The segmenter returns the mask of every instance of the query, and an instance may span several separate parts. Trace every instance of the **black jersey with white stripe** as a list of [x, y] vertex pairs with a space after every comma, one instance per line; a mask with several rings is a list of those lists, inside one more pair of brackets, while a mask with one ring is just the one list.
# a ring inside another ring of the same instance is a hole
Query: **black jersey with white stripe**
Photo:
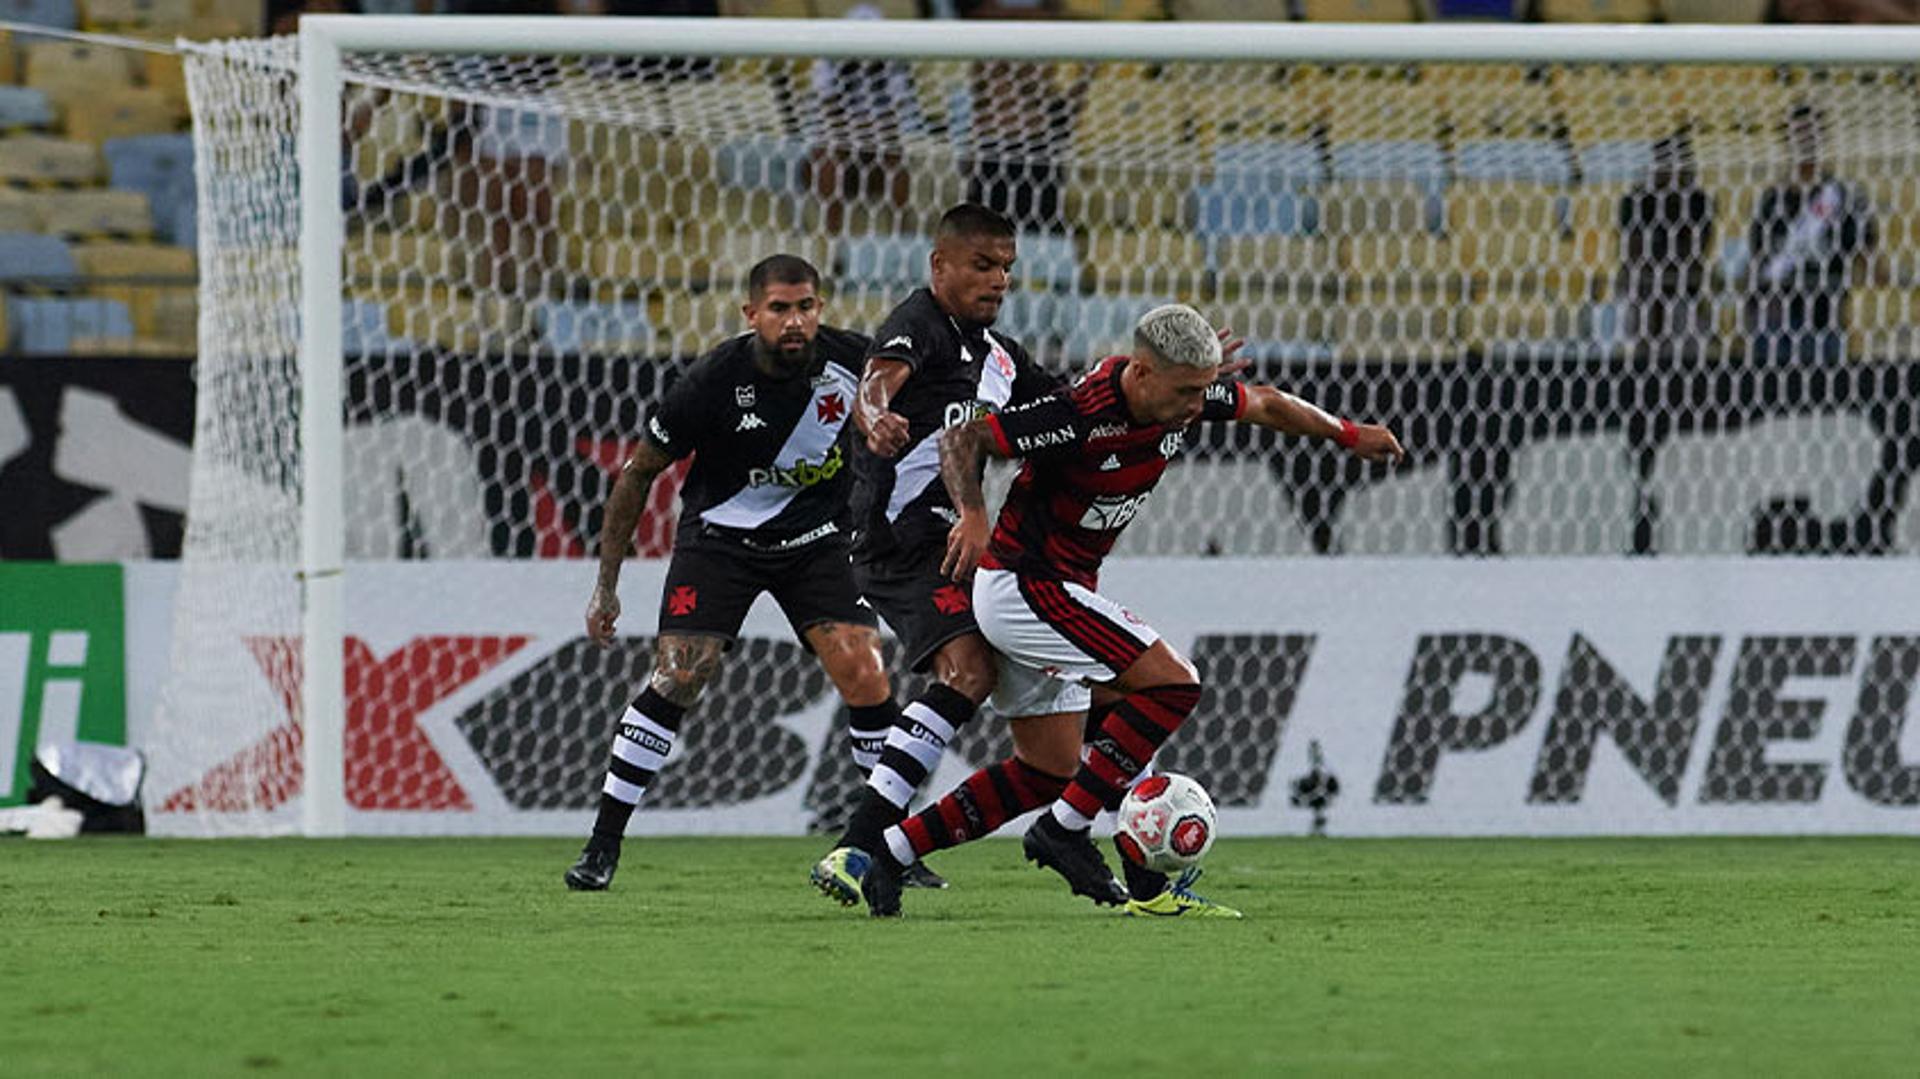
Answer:
[[890, 402], [890, 409], [908, 420], [908, 444], [893, 458], [878, 457], [856, 435], [852, 448], [856, 478], [853, 505], [856, 553], [867, 558], [941, 542], [957, 517], [939, 476], [938, 437], [943, 430], [1054, 391], [1060, 380], [1036, 366], [1020, 343], [988, 327], [960, 323], [939, 307], [930, 290], [921, 287], [896, 307], [878, 329], [866, 357], [903, 361], [912, 371]]
[[731, 338], [695, 363], [669, 390], [645, 422], [645, 439], [671, 458], [694, 457], [682, 490], [679, 543], [693, 542], [698, 536], [739, 536], [761, 544], [831, 535], [847, 528], [851, 472], [847, 459], [851, 412], [859, 370], [869, 342], [864, 335], [822, 325], [815, 341], [815, 362], [806, 370], [784, 378], [767, 374], [755, 362], [753, 333]]

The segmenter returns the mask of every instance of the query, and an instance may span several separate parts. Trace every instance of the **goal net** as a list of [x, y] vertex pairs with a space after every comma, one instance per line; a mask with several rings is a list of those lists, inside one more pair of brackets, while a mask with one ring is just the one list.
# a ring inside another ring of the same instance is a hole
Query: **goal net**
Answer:
[[[866, 332], [925, 278], [931, 222], [968, 198], [1006, 210], [1020, 225], [1016, 286], [996, 325], [1062, 373], [1128, 347], [1131, 322], [1153, 303], [1184, 300], [1242, 337], [1254, 374], [1357, 418], [1393, 423], [1412, 458], [1393, 472], [1248, 428], [1200, 432], [1115, 551], [1131, 559], [1437, 559], [1814, 556], [1840, 560], [1920, 552], [1920, 505], [1908, 493], [1915, 453], [1914, 303], [1920, 270], [1915, 69], [1910, 65], [896, 59], [346, 51], [339, 177], [297, 174], [297, 48], [287, 39], [194, 46], [188, 65], [198, 157], [203, 291], [195, 472], [168, 687], [151, 739], [154, 825], [179, 832], [295, 830], [304, 756], [301, 710], [300, 200], [340, 199], [345, 586], [344, 798], [352, 831], [575, 831], [594, 802], [613, 721], [646, 672], [679, 469], [656, 486], [626, 574], [621, 642], [602, 652], [579, 635], [603, 501], [652, 404], [690, 360], [741, 329], [745, 270], [775, 251], [804, 255], [825, 274], [829, 321]], [[634, 827], [721, 831], [831, 824], [857, 783], [832, 688], [775, 616], [761, 612], [704, 701]], [[1272, 752], [1304, 661], [1273, 636], [1195, 644], [1210, 695], [1166, 762], [1200, 777], [1228, 809], [1282, 800]], [[1672, 732], [1652, 722], [1613, 735], [1644, 775]], [[961, 767], [1006, 750], [1000, 726], [977, 722], [954, 756]], [[1418, 797], [1387, 769], [1355, 799]], [[1548, 800], [1577, 781], [1543, 764], [1534, 794]], [[1493, 734], [1441, 727], [1425, 737], [1452, 750]], [[1496, 670], [1511, 659], [1496, 648], [1460, 662]]]

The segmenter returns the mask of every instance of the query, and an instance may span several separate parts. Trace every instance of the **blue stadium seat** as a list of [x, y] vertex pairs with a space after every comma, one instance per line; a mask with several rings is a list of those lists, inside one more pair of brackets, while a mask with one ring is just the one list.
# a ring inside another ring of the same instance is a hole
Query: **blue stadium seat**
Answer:
[[913, 286], [919, 284], [925, 275], [927, 252], [926, 238], [917, 234], [851, 236], [843, 239], [841, 247], [843, 265], [838, 276], [839, 287], [853, 289], [865, 286]]
[[1461, 142], [1456, 149], [1456, 172], [1461, 179], [1474, 181], [1509, 180], [1535, 183], [1562, 184], [1571, 181], [1571, 164], [1559, 147], [1543, 139], [1487, 139]]
[[73, 0], [0, 0], [0, 20], [29, 23], [69, 30], [78, 28], [77, 4]]
[[721, 145], [715, 156], [715, 168], [720, 181], [729, 186], [752, 190], [768, 190], [780, 192], [799, 192], [804, 190], [809, 149], [803, 141], [771, 136], [733, 139]]
[[23, 354], [45, 355], [62, 354], [70, 351], [75, 340], [81, 338], [132, 338], [134, 334], [133, 320], [126, 304], [118, 300], [93, 298], [79, 299], [10, 296], [7, 300], [8, 321], [13, 328], [15, 350]]
[[1063, 296], [1055, 298], [1056, 325], [1062, 340], [1065, 361], [1074, 369], [1083, 369], [1101, 357], [1130, 349], [1132, 329], [1141, 315], [1151, 308], [1172, 301], [1161, 297], [1131, 296], [1122, 294], [1099, 296]]
[[1048, 292], [1029, 289], [1017, 289], [1008, 293], [994, 326], [995, 331], [1002, 331], [1024, 344], [1030, 352], [1037, 352], [1043, 340], [1057, 335], [1056, 310], [1058, 297]]
[[1027, 233], [1017, 237], [1017, 260], [1014, 272], [1015, 278], [1031, 287], [1042, 285], [1058, 291], [1070, 290], [1076, 287], [1079, 277], [1078, 255], [1071, 237], [1055, 234]]
[[0, 87], [0, 127], [52, 127], [55, 119], [52, 107], [46, 96], [41, 90], [29, 87], [5, 85]]
[[1436, 190], [1445, 185], [1447, 174], [1444, 156], [1439, 143], [1420, 140], [1362, 140], [1334, 145], [1332, 153], [1332, 173], [1336, 180], [1412, 182]]
[[1203, 237], [1258, 234], [1300, 235], [1317, 229], [1318, 203], [1313, 196], [1297, 190], [1264, 188], [1217, 181], [1195, 187], [1193, 195], [1195, 231]]
[[342, 302], [342, 351], [349, 355], [412, 350], [412, 341], [392, 336], [388, 328], [388, 305], [377, 301], [348, 299]]
[[1653, 164], [1653, 143], [1645, 140], [1614, 140], [1595, 143], [1577, 150], [1585, 180], [1590, 183], [1631, 183], [1645, 180]]
[[589, 354], [628, 353], [652, 340], [653, 332], [645, 305], [637, 303], [606, 304], [583, 302], [551, 301], [535, 305], [534, 316], [542, 341], [558, 354]]
[[154, 134], [108, 139], [103, 146], [111, 187], [145, 193], [155, 210], [157, 231], [167, 242], [193, 248], [196, 239], [193, 206], [195, 200], [193, 147], [190, 134]]
[[0, 233], [0, 281], [27, 281], [75, 277], [77, 270], [68, 245], [57, 237], [34, 233]]
[[1214, 160], [1217, 182], [1225, 182], [1230, 174], [1239, 186], [1262, 186], [1270, 189], [1289, 188], [1318, 184], [1326, 179], [1326, 172], [1318, 146], [1303, 140], [1266, 141], [1223, 143], [1215, 148]]

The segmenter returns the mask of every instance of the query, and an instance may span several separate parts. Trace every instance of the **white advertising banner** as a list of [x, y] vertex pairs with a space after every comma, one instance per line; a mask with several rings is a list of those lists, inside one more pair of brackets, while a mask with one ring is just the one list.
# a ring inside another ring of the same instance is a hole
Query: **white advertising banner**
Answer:
[[[1315, 748], [1339, 788], [1326, 813], [1335, 835], [1920, 833], [1920, 725], [1906, 722], [1920, 667], [1920, 571], [1898, 559], [1557, 560], [1155, 559], [1111, 563], [1101, 585], [1195, 661], [1210, 692], [1162, 756], [1164, 766], [1196, 775], [1217, 797], [1224, 835], [1304, 833], [1311, 815], [1289, 799]], [[643, 680], [666, 564], [631, 562], [623, 579], [623, 642], [605, 651], [585, 641], [580, 621], [593, 571], [587, 562], [358, 563], [347, 571], [349, 828], [358, 833], [585, 834], [614, 721]], [[717, 685], [684, 723], [680, 742], [630, 831], [634, 833], [798, 834], [853, 791], [835, 697], [769, 600], [761, 600]], [[170, 593], [168, 565], [129, 566], [130, 735], [137, 741], [168, 651], [167, 620], [141, 608]], [[989, 714], [960, 740], [932, 784], [939, 791], [1005, 750], [1003, 724]], [[271, 682], [284, 626], [233, 640], [237, 658]], [[211, 768], [269, 734], [252, 728], [203, 762]], [[192, 788], [153, 794], [156, 807]]]

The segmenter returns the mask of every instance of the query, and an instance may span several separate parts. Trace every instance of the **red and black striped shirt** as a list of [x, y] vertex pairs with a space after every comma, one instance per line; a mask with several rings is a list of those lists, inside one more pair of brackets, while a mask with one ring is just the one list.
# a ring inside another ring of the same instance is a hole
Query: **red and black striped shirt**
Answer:
[[[1182, 427], [1135, 422], [1127, 407], [1120, 381], [1129, 357], [1107, 357], [1066, 389], [985, 419], [1003, 455], [1025, 458], [1002, 508], [982, 565], [1040, 578], [1065, 580], [1095, 589], [1100, 564], [1186, 442]], [[1247, 405], [1246, 385], [1229, 377], [1213, 383], [1206, 391], [1202, 422], [1240, 419]]]

